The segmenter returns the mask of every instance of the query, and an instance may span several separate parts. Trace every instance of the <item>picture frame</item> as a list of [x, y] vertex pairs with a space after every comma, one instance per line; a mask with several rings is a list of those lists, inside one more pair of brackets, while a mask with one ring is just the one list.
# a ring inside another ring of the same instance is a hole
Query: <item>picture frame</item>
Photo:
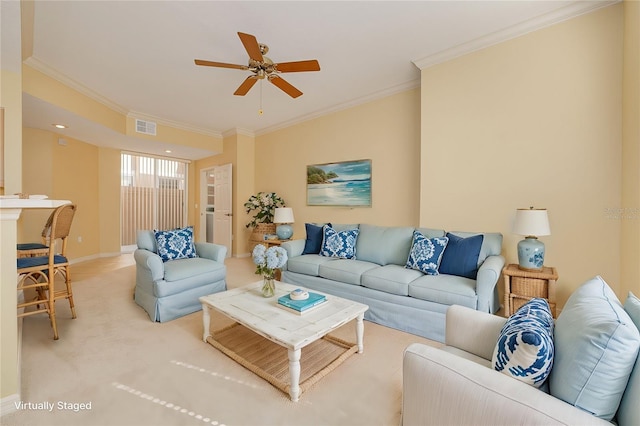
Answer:
[[307, 206], [333, 206], [372, 207], [372, 163], [370, 159], [307, 165]]

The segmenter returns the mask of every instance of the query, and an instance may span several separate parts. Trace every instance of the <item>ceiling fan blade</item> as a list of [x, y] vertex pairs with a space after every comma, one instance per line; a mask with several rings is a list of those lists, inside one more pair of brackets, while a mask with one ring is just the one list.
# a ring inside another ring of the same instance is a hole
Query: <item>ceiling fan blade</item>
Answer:
[[320, 71], [320, 66], [317, 60], [306, 60], [304, 61], [288, 62], [275, 64], [276, 70], [283, 73], [294, 72]]
[[218, 67], [225, 68], [229, 68], [245, 70], [249, 69], [248, 66], [242, 65], [231, 64], [218, 62], [207, 61], [205, 60], [195, 59], [195, 63], [196, 65], [205, 66]]
[[253, 86], [257, 81], [257, 77], [254, 75], [247, 77], [234, 93], [234, 95], [241, 96], [243, 96], [247, 94], [247, 93]]
[[278, 76], [274, 75], [268, 79], [269, 81], [293, 98], [296, 98], [302, 95], [303, 93], [285, 80]]
[[255, 36], [249, 34], [238, 32], [238, 36], [239, 36], [250, 58], [258, 62], [263, 62], [263, 56], [260, 49], [259, 45]]

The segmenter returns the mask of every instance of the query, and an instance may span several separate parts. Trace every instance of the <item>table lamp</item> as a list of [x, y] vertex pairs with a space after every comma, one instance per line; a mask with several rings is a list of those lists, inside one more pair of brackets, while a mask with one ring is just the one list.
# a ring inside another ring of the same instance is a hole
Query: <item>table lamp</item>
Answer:
[[543, 267], [545, 251], [545, 245], [536, 237], [550, 235], [550, 228], [546, 209], [538, 209], [531, 207], [527, 209], [517, 209], [513, 229], [513, 233], [525, 236], [525, 238], [519, 242], [517, 248], [518, 252], [519, 268], [526, 271], [540, 271]]
[[290, 239], [293, 234], [293, 227], [289, 224], [294, 222], [294, 217], [293, 212], [291, 208], [282, 207], [284, 208], [276, 208], [274, 216], [274, 223], [278, 224], [276, 228], [276, 232], [278, 239], [282, 240], [286, 240]]

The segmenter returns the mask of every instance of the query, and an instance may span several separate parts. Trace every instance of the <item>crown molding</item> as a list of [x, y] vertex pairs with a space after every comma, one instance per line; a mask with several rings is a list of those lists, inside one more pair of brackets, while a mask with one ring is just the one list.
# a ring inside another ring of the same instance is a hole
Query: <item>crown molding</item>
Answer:
[[128, 110], [120, 105], [115, 103], [86, 86], [70, 78], [59, 71], [36, 58], [32, 56], [24, 60], [24, 64], [48, 76], [92, 99], [117, 112], [127, 116]]
[[622, 0], [600, 0], [596, 1], [577, 1], [555, 11], [544, 14], [536, 18], [531, 19], [473, 40], [436, 53], [425, 57], [412, 60], [413, 63], [421, 70], [456, 58], [518, 37], [544, 28], [597, 10], [620, 2]]
[[148, 114], [132, 110], [126, 114], [128, 118], [135, 118], [147, 121], [152, 121], [165, 126], [172, 127], [178, 129], [201, 134], [213, 137], [219, 138], [223, 138], [223, 134], [221, 132], [213, 131], [212, 130], [190, 125], [184, 123], [158, 117]]
[[380, 99], [403, 92], [414, 89], [420, 86], [421, 79], [418, 78], [380, 91], [339, 104], [332, 106], [332, 107], [320, 110], [279, 123], [275, 125], [263, 128], [256, 131], [256, 136], [260, 136], [307, 121], [327, 115], [332, 113], [351, 108]]
[[221, 134], [224, 138], [233, 136], [238, 135], [243, 135], [249, 137], [254, 137], [257, 135], [252, 131], [247, 129], [239, 128], [231, 128]]
[[136, 111], [130, 110], [112, 101], [86, 86], [70, 78], [59, 71], [36, 58], [32, 56], [24, 60], [24, 64], [58, 81], [68, 87], [84, 95], [125, 116], [145, 120], [152, 121], [162, 125], [218, 138], [222, 138], [222, 133], [199, 127], [150, 115]]

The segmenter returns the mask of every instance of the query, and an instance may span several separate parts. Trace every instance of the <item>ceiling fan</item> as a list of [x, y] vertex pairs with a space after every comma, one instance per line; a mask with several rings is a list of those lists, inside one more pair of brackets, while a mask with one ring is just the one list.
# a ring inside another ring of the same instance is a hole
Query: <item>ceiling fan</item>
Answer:
[[254, 73], [246, 78], [234, 93], [234, 95], [245, 96], [248, 92], [258, 80], [266, 79], [293, 98], [296, 98], [304, 94], [281, 77], [279, 73], [318, 71], [321, 69], [317, 60], [310, 60], [279, 63], [275, 63], [265, 55], [269, 49], [267, 45], [258, 42], [255, 36], [238, 31], [238, 35], [249, 56], [249, 60], [248, 65], [239, 65], [195, 59], [195, 65], [248, 70]]

